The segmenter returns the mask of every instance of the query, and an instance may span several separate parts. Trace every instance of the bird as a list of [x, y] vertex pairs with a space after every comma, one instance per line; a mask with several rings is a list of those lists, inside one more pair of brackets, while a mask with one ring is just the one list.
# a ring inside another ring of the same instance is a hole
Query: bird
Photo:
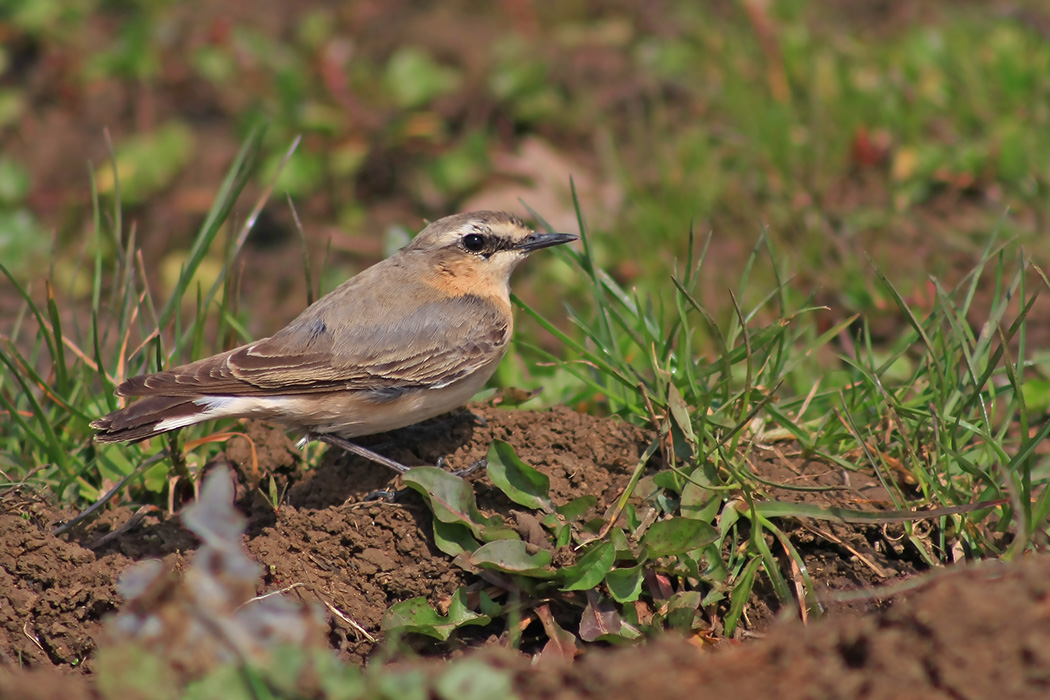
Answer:
[[536, 233], [517, 216], [506, 212], [476, 211], [447, 216], [427, 225], [410, 243], [391, 256], [370, 266], [315, 302], [274, 335], [165, 371], [131, 377], [117, 387], [116, 395], [138, 400], [91, 422], [97, 443], [134, 442], [205, 421], [221, 418], [249, 418], [271, 421], [302, 433], [304, 441], [319, 440], [403, 473], [409, 467], [354, 443], [352, 439], [408, 426], [461, 407], [487, 383], [507, 350], [514, 327], [509, 288], [511, 273], [534, 251], [578, 240], [572, 233]]

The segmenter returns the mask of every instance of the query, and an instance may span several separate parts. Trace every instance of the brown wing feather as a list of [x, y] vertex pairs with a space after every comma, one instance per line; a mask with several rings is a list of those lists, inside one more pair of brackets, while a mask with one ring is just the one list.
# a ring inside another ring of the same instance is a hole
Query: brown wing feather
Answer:
[[505, 349], [510, 334], [509, 319], [494, 302], [478, 296], [468, 295], [420, 304], [404, 304], [398, 312], [366, 314], [371, 321], [348, 321], [347, 310], [328, 307], [324, 315], [314, 305], [275, 336], [224, 353], [163, 372], [132, 378], [120, 386], [119, 393], [126, 396], [159, 395], [177, 396], [246, 395], [321, 392], [337, 389], [374, 390], [403, 386], [441, 386], [468, 375], [490, 362]]

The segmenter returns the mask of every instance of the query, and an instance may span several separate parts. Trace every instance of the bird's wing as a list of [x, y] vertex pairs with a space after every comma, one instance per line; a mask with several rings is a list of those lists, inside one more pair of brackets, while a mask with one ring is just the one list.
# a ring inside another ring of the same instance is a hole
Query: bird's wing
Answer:
[[338, 315], [341, 322], [327, 321], [312, 308], [272, 337], [171, 370], [129, 379], [118, 390], [124, 396], [165, 395], [175, 396], [279, 394], [319, 392], [341, 389], [373, 391], [403, 387], [441, 387], [468, 375], [501, 357], [511, 334], [510, 316], [493, 301], [477, 296], [466, 295], [412, 306], [412, 310], [388, 314], [368, 313], [368, 323], [345, 312]]

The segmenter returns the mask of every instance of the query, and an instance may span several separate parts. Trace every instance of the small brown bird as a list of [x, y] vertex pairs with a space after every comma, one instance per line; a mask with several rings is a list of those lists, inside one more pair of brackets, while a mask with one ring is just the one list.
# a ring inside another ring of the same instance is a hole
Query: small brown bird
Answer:
[[508, 346], [514, 324], [508, 289], [511, 272], [534, 250], [577, 240], [574, 234], [534, 233], [517, 217], [507, 213], [482, 211], [448, 216], [429, 225], [405, 248], [347, 281], [309, 307], [273, 336], [174, 369], [128, 379], [117, 388], [117, 395], [143, 398], [91, 423], [99, 442], [136, 441], [203, 421], [229, 416], [270, 420], [304, 432], [306, 437], [338, 446], [401, 472], [407, 467], [350, 442], [348, 438], [383, 432], [420, 422], [464, 405], [491, 377]]

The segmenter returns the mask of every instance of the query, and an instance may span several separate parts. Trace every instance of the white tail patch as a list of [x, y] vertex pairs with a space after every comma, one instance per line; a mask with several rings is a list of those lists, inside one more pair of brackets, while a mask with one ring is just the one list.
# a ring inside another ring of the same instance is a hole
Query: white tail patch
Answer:
[[203, 408], [199, 411], [188, 415], [170, 418], [161, 421], [154, 427], [154, 431], [158, 433], [164, 432], [217, 418], [247, 416], [266, 408], [271, 404], [272, 400], [249, 397], [223, 396], [209, 396], [195, 399], [192, 403]]

